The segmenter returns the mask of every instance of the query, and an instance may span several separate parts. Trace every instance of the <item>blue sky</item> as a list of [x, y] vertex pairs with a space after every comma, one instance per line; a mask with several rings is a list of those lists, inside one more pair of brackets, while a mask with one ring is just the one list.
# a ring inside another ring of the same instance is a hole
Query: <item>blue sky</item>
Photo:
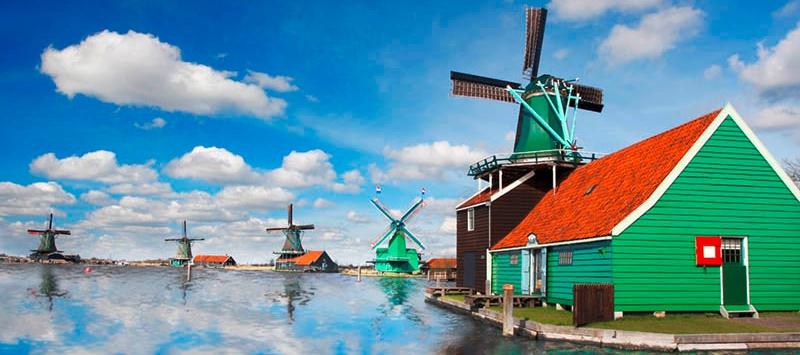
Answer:
[[357, 263], [370, 258], [369, 242], [383, 230], [386, 221], [368, 204], [375, 182], [385, 187], [381, 199], [394, 209], [405, 209], [424, 186], [430, 203], [411, 229], [429, 245], [428, 255], [454, 255], [453, 205], [475, 191], [475, 182], [465, 176], [466, 165], [485, 154], [510, 151], [517, 106], [448, 96], [450, 69], [520, 82], [524, 32], [524, 5], [550, 7], [540, 72], [574, 78], [604, 89], [606, 107], [602, 115], [581, 111], [576, 136], [588, 151], [611, 152], [731, 102], [750, 123], [778, 159], [797, 157], [800, 74], [800, 1], [750, 2], [596, 0], [588, 2], [558, 0], [550, 2], [436, 2], [413, 4], [237, 2], [221, 5], [217, 2], [3, 2], [0, 14], [0, 38], [5, 52], [0, 58], [0, 139], [5, 158], [0, 161], [0, 251], [21, 255], [37, 243], [20, 231], [42, 223], [48, 210], [58, 213], [58, 223], [77, 232], [59, 242], [62, 249], [86, 255], [121, 258], [168, 257], [175, 251], [160, 240], [177, 232], [179, 220], [188, 219], [192, 233], [210, 239], [196, 245], [196, 252], [229, 253], [247, 262], [264, 262], [280, 244], [280, 237], [263, 234], [263, 227], [281, 224], [288, 201], [298, 203], [297, 219], [320, 227], [305, 238], [308, 248], [326, 248], [339, 261]]

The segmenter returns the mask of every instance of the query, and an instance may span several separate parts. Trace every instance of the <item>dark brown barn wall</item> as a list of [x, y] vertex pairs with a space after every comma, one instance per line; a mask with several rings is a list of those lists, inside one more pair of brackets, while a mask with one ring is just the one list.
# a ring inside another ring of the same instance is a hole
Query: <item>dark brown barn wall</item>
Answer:
[[458, 267], [457, 274], [457, 286], [464, 287], [464, 257], [465, 253], [475, 253], [476, 266], [475, 275], [475, 288], [482, 289], [486, 279], [485, 270], [486, 266], [485, 251], [489, 246], [488, 232], [489, 230], [489, 209], [485, 206], [475, 207], [475, 229], [472, 231], [467, 231], [467, 210], [457, 211], [457, 263]]
[[533, 208], [541, 199], [551, 187], [552, 182], [545, 182], [546, 178], [553, 179], [550, 175], [543, 177], [541, 175], [533, 177], [513, 190], [509, 192], [492, 202], [491, 206], [492, 220], [491, 225], [492, 231], [491, 235], [493, 244], [497, 243], [507, 235]]

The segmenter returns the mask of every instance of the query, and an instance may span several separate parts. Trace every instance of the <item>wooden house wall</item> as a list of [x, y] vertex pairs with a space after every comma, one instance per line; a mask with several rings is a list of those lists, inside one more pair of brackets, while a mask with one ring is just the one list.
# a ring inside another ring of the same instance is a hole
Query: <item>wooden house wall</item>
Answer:
[[[315, 262], [313, 262], [311, 266], [315, 267], [322, 271], [334, 271], [338, 269], [338, 265], [332, 260], [326, 252], [323, 252], [320, 256]], [[327, 265], [323, 268], [323, 264]]]
[[548, 179], [552, 179], [549, 171], [545, 170], [541, 175], [533, 177], [524, 183], [497, 199], [491, 203], [491, 227], [492, 231], [491, 236], [491, 244], [493, 245], [502, 239], [514, 228], [521, 222], [551, 187], [552, 182], [548, 183], [542, 181]]
[[699, 267], [695, 265], [695, 236], [747, 236], [751, 303], [759, 311], [800, 310], [800, 204], [790, 191], [731, 118], [727, 118], [657, 203], [645, 214], [613, 240], [613, 273], [615, 284], [615, 311], [719, 311], [721, 296], [719, 267]]
[[464, 258], [467, 253], [473, 253], [475, 260], [475, 275], [473, 287], [478, 290], [484, 290], [486, 279], [486, 251], [489, 247], [489, 210], [487, 206], [479, 206], [475, 208], [475, 227], [473, 231], [467, 231], [467, 210], [457, 211], [456, 215], [457, 221], [456, 225], [457, 229], [457, 244], [456, 248], [457, 260], [457, 286], [462, 287], [466, 287], [464, 279]]
[[[593, 242], [551, 247], [547, 248], [546, 298], [548, 303], [555, 303], [572, 306], [573, 302], [573, 284], [578, 283], [612, 283], [612, 254], [610, 241]], [[572, 250], [572, 265], [559, 265], [559, 252], [563, 250]]]
[[[514, 251], [493, 253], [492, 258], [492, 275], [491, 284], [492, 293], [500, 295], [503, 294], [503, 284], [510, 284], [514, 286], [514, 294], [522, 294], [521, 277], [523, 264], [519, 249]], [[512, 264], [512, 259], [516, 261]]]

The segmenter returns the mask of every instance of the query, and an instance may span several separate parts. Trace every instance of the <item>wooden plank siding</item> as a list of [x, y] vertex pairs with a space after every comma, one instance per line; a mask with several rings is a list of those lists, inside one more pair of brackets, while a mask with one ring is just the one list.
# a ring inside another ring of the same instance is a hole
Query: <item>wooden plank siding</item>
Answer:
[[497, 199], [491, 203], [491, 216], [492, 220], [491, 224], [492, 234], [491, 232], [492, 245], [498, 242], [502, 239], [527, 216], [527, 215], [541, 199], [551, 188], [551, 176], [549, 171], [544, 170], [509, 192]]
[[456, 283], [458, 287], [469, 287], [464, 278], [464, 257], [466, 253], [474, 253], [475, 257], [475, 272], [474, 285], [470, 285], [481, 292], [485, 289], [486, 275], [486, 251], [489, 247], [489, 209], [486, 205], [475, 207], [475, 223], [473, 231], [467, 231], [467, 209], [456, 212], [457, 241], [456, 245], [457, 269], [457, 279]]
[[[521, 280], [522, 260], [519, 250], [505, 252], [493, 253], [492, 258], [492, 294], [503, 295], [503, 284], [510, 284], [514, 286], [514, 294], [522, 294]], [[515, 261], [515, 263], [512, 263], [512, 256]]]
[[800, 311], [800, 203], [729, 116], [655, 205], [621, 234], [613, 238], [613, 274], [615, 286], [615, 311], [719, 311], [721, 300], [720, 267], [695, 267], [695, 236], [747, 236], [751, 303], [759, 311], [784, 310]]
[[[548, 303], [556, 303], [564, 305], [573, 305], [573, 285], [577, 283], [612, 283], [612, 250], [610, 240], [587, 243], [574, 244], [547, 248], [547, 253], [546, 298]], [[559, 252], [563, 250], [572, 250], [572, 265], [559, 265]]]

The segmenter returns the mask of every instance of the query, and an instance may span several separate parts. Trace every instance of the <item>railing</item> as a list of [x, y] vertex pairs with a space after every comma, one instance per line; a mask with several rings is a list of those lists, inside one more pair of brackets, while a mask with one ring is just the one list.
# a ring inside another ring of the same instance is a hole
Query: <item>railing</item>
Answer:
[[579, 165], [601, 158], [602, 154], [593, 152], [585, 152], [566, 149], [549, 150], [498, 154], [490, 156], [470, 165], [469, 169], [468, 176], [477, 176], [503, 165], [516, 164], [563, 163]]

